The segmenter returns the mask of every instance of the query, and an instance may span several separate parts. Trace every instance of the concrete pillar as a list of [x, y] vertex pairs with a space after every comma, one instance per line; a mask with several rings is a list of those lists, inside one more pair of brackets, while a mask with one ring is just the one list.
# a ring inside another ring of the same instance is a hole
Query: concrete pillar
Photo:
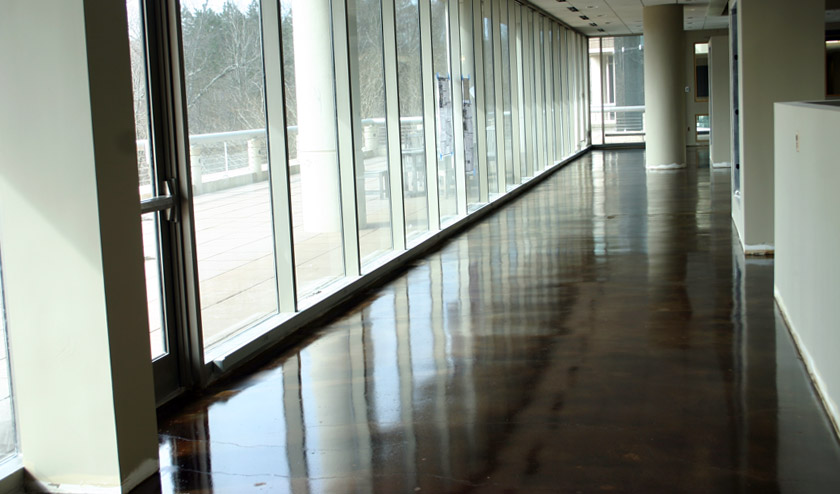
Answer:
[[825, 0], [800, 0], [793, 9], [788, 0], [739, 0], [737, 4], [738, 82], [739, 107], [740, 163], [740, 196], [733, 196], [732, 213], [743, 249], [748, 254], [762, 254], [774, 251], [774, 102], [821, 100], [825, 98]]
[[711, 129], [710, 134], [710, 160], [713, 167], [718, 168], [726, 168], [731, 166], [731, 153], [730, 82], [729, 36], [711, 36], [709, 42], [709, 80], [710, 84], [709, 109]]
[[305, 231], [314, 233], [339, 232], [341, 227], [340, 208], [339, 171], [335, 125], [336, 112], [335, 103], [332, 47], [331, 3], [324, 0], [293, 0], [292, 7], [295, 61], [297, 110], [297, 154], [300, 165], [302, 210]]
[[126, 492], [159, 469], [153, 378], [148, 329], [130, 64], [125, 4], [92, 0], [11, 0], [4, 3], [4, 14], [0, 19], [0, 129], [0, 239], [19, 437], [24, 466], [36, 488], [52, 492]]
[[196, 195], [201, 195], [203, 192], [203, 185], [202, 187], [203, 180], [202, 176], [203, 172], [202, 159], [202, 146], [198, 145], [190, 145], [190, 157], [191, 179], [193, 194]]
[[683, 5], [657, 5], [643, 8], [645, 98], [646, 130], [646, 168], [653, 169], [684, 168], [686, 163], [685, 138], [684, 58]]

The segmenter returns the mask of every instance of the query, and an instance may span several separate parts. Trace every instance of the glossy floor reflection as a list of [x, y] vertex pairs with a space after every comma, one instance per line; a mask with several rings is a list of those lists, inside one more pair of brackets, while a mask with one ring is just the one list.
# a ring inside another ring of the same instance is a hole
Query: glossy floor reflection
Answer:
[[508, 207], [458, 237], [326, 327], [313, 329], [310, 335], [254, 375], [215, 391], [160, 424], [161, 473], [137, 491], [200, 493], [284, 492], [305, 493], [519, 493], [552, 492], [739, 493], [840, 492], [840, 449], [772, 300], [772, 260], [745, 260], [734, 243], [729, 210], [729, 171], [709, 171], [707, 154], [691, 153], [695, 162], [689, 170], [645, 173], [642, 151], [595, 152], [567, 166]]

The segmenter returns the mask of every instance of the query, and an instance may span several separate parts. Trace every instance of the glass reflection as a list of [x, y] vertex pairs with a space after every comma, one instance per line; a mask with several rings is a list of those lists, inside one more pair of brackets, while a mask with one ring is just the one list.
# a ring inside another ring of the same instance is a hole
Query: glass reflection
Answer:
[[[755, 302], [772, 298], [772, 263], [733, 257], [729, 212], [715, 209], [709, 232], [696, 232], [695, 212], [705, 204], [694, 190], [711, 172], [645, 175], [640, 151], [595, 154], [574, 163], [509, 207], [484, 221], [377, 292], [350, 313], [309, 334], [261, 372], [237, 382], [162, 425], [162, 454], [169, 455], [178, 489], [232, 492], [254, 485], [281, 492], [425, 492], [455, 492], [499, 485], [597, 490], [604, 485], [604, 470], [617, 482], [644, 482], [646, 492], [694, 478], [703, 492], [779, 492], [785, 478], [809, 477], [832, 493], [840, 483], [840, 451], [785, 329], [770, 305]], [[643, 454], [668, 467], [646, 481], [626, 468], [641, 443]], [[574, 458], [590, 459], [597, 468], [581, 469]], [[801, 461], [802, 451], [815, 452], [816, 461]], [[604, 455], [605, 448], [615, 448], [622, 454]], [[712, 200], [726, 205], [728, 193]], [[761, 478], [755, 489], [742, 487]], [[623, 214], [631, 207], [642, 214]]]

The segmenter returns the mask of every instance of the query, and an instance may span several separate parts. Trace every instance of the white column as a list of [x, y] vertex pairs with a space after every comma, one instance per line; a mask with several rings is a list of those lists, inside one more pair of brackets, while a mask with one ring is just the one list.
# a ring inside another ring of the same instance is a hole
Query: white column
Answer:
[[710, 88], [709, 109], [711, 130], [710, 131], [710, 160], [713, 167], [720, 168], [727, 168], [731, 166], [730, 138], [731, 134], [730, 106], [729, 102], [730, 94], [730, 69], [729, 36], [712, 36], [709, 41], [709, 76]]
[[126, 492], [159, 469], [153, 379], [147, 320], [137, 164], [125, 3], [73, 0], [9, 0], [0, 21], [0, 150], [0, 228], [12, 364], [20, 443], [25, 469], [41, 490], [71, 492]]
[[332, 123], [336, 117], [334, 90], [331, 13], [329, 1], [292, 0], [295, 65], [297, 77], [296, 91], [298, 112], [297, 153], [300, 166], [303, 225], [306, 232], [339, 232], [341, 220], [338, 214], [340, 198], [337, 158], [337, 145]]
[[657, 5], [643, 8], [643, 30], [645, 41], [644, 59], [646, 144], [646, 168], [653, 169], [684, 168], [686, 163], [685, 142], [685, 125], [683, 5]]

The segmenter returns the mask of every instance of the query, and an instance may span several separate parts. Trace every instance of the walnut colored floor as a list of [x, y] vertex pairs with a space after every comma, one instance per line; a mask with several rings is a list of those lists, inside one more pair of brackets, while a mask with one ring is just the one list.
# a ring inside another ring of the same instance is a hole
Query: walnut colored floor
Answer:
[[683, 171], [645, 172], [643, 151], [595, 152], [567, 166], [510, 205], [458, 237], [324, 327], [312, 328], [307, 336], [256, 373], [220, 387], [160, 423], [160, 475], [144, 483], [136, 492], [197, 493], [559, 493], [625, 492], [642, 493], [840, 493], [840, 447], [772, 299], [773, 259], [744, 259], [731, 228], [729, 170], [709, 170], [707, 152], [689, 150], [691, 166]]

